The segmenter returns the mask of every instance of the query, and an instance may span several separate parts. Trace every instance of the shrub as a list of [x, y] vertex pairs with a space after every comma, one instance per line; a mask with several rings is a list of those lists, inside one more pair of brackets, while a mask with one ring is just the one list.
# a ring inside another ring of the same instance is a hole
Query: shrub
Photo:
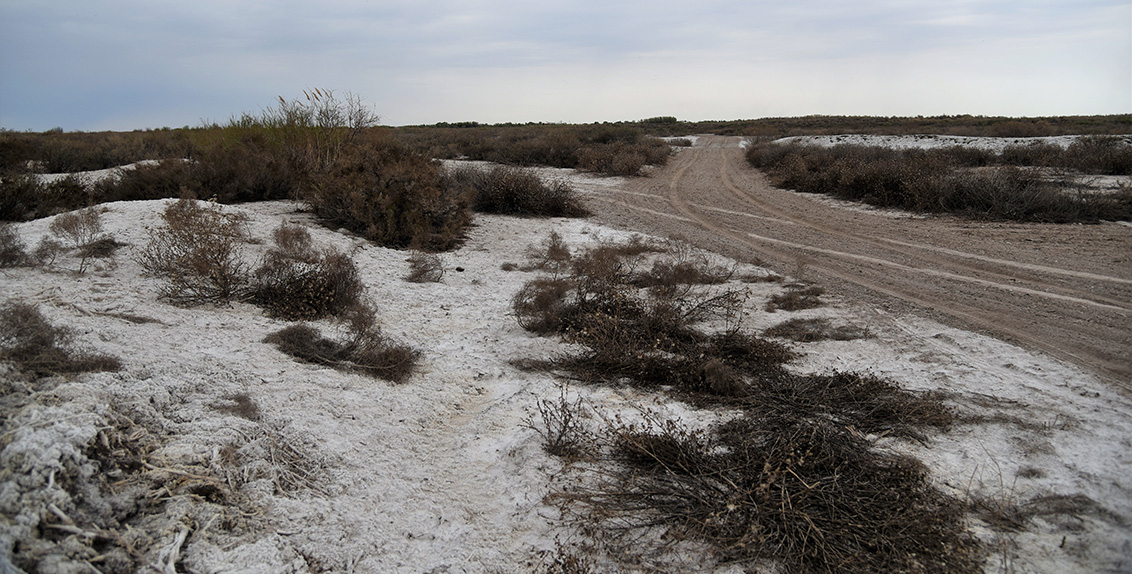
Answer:
[[536, 248], [528, 249], [527, 256], [528, 263], [521, 269], [525, 271], [536, 270], [548, 271], [556, 276], [568, 269], [572, 256], [570, 249], [557, 232], [552, 231], [544, 241]]
[[83, 207], [90, 202], [85, 182], [74, 176], [63, 177], [46, 183], [41, 181], [34, 175], [12, 175], [0, 177], [0, 221], [26, 221], [45, 217]]
[[444, 274], [444, 268], [442, 260], [438, 255], [434, 254], [414, 251], [407, 260], [410, 266], [409, 272], [405, 277], [406, 281], [417, 283], [434, 282], [440, 282]]
[[791, 286], [786, 292], [772, 296], [764, 307], [769, 313], [781, 309], [787, 311], [795, 311], [823, 306], [820, 296], [825, 292], [823, 288], [815, 286], [808, 287], [798, 286]]
[[[738, 291], [719, 287], [713, 290], [642, 288], [650, 274], [638, 272], [636, 258], [647, 248], [639, 242], [623, 245], [601, 245], [572, 258], [568, 276], [539, 277], [525, 284], [512, 300], [513, 311], [521, 327], [540, 334], [557, 333], [583, 350], [554, 360], [553, 367], [563, 369], [584, 381], [617, 381], [650, 388], [669, 386], [689, 396], [741, 396], [746, 382], [734, 377], [727, 381], [720, 373], [739, 365], [757, 366], [760, 376], [782, 376], [778, 365], [790, 357], [790, 353], [776, 343], [760, 340], [733, 329], [717, 335], [708, 335], [696, 329], [694, 325], [713, 318], [734, 324], [743, 300]], [[698, 266], [693, 274], [697, 279], [714, 275], [714, 271]], [[715, 358], [720, 365], [708, 364]]]
[[97, 371], [118, 371], [121, 367], [120, 360], [111, 356], [95, 354], [76, 354], [68, 349], [73, 338], [73, 332], [68, 328], [51, 326], [34, 305], [16, 301], [8, 301], [0, 310], [0, 360], [9, 361], [25, 372], [39, 376]]
[[588, 456], [595, 440], [584, 424], [585, 415], [582, 411], [581, 399], [577, 398], [572, 401], [567, 397], [566, 387], [562, 386], [557, 400], [537, 400], [537, 406], [540, 422], [536, 423], [533, 416], [524, 420], [524, 425], [538, 433], [542, 439], [544, 451], [548, 454], [572, 461], [580, 460]]
[[565, 182], [559, 179], [546, 184], [536, 175], [515, 167], [507, 166], [498, 166], [486, 171], [470, 166], [464, 166], [445, 171], [445, 180], [449, 188], [472, 197], [472, 208], [477, 212], [517, 215], [529, 215], [563, 217], [581, 217], [588, 214], [574, 190]]
[[595, 450], [599, 460], [577, 470], [579, 476], [570, 479], [571, 486], [553, 494], [564, 516], [573, 521], [609, 554], [635, 561], [654, 552], [686, 548], [682, 543], [704, 544], [718, 563], [778, 563], [786, 572], [898, 572], [911, 571], [982, 572], [982, 554], [978, 541], [965, 531], [964, 504], [933, 488], [924, 465], [913, 458], [872, 449], [860, 433], [845, 423], [792, 410], [788, 413], [754, 412], [697, 431], [650, 411], [643, 412], [644, 424], [629, 424], [610, 418]]
[[152, 231], [149, 244], [136, 255], [136, 260], [146, 273], [164, 280], [159, 296], [179, 305], [192, 305], [210, 302], [227, 302], [243, 294], [247, 284], [247, 268], [241, 256], [241, 244], [245, 236], [242, 218], [221, 212], [218, 208], [196, 200], [182, 199], [169, 205], [162, 214], [164, 226]]
[[800, 342], [813, 342], [831, 339], [840, 341], [864, 338], [869, 336], [867, 329], [845, 325], [835, 326], [827, 319], [792, 319], [773, 326], [763, 332], [767, 336], [784, 338]]
[[309, 320], [338, 315], [357, 304], [364, 289], [354, 262], [347, 255], [331, 250], [316, 250], [307, 231], [302, 226], [283, 224], [273, 232], [277, 246], [266, 253], [262, 264], [255, 270], [251, 294], [252, 301], [264, 308], [270, 316], [287, 320]]
[[196, 166], [191, 162], [173, 159], [165, 161], [142, 164], [133, 166], [128, 169], [119, 169], [114, 177], [103, 179], [91, 185], [91, 192], [98, 202], [127, 201], [166, 199], [185, 197], [208, 197], [196, 172]]
[[7, 267], [13, 267], [23, 265], [28, 262], [28, 256], [25, 250], [25, 246], [19, 237], [14, 226], [8, 223], [0, 223], [0, 268]]
[[776, 185], [810, 193], [825, 193], [841, 198], [881, 206], [933, 213], [956, 213], [978, 219], [1053, 222], [1120, 220], [1132, 217], [1132, 201], [1120, 195], [1088, 193], [1069, 193], [1042, 179], [1038, 172], [1001, 164], [1013, 162], [1020, 164], [1070, 168], [1095, 173], [1123, 172], [1125, 159], [1132, 158], [1132, 147], [1119, 138], [1083, 138], [1063, 152], [1058, 146], [1009, 147], [1001, 156], [992, 158], [984, 152], [950, 149], [930, 151], [843, 145], [831, 147], [771, 144], [751, 145], [746, 155], [752, 166], [769, 171]]
[[119, 244], [109, 237], [98, 237], [102, 230], [101, 208], [89, 207], [81, 210], [57, 215], [48, 228], [52, 234], [70, 243], [72, 248], [77, 248], [80, 255], [80, 262], [79, 273], [85, 272], [87, 260], [91, 257], [112, 255]]
[[429, 160], [392, 145], [379, 147], [357, 147], [342, 155], [325, 173], [316, 174], [304, 198], [314, 213], [331, 225], [343, 227], [381, 245], [392, 247], [413, 247], [436, 251], [452, 248], [462, 240], [465, 227], [470, 223], [469, 198], [464, 194], [445, 188], [437, 167]]
[[31, 255], [32, 262], [37, 265], [49, 265], [53, 264], [59, 253], [65, 250], [64, 246], [58, 241], [49, 237], [43, 237], [36, 246]]
[[407, 380], [415, 370], [420, 353], [407, 346], [395, 344], [386, 339], [376, 324], [374, 310], [366, 305], [358, 303], [343, 315], [341, 322], [344, 333], [340, 340], [323, 337], [318, 329], [307, 324], [292, 325], [268, 336], [263, 342], [274, 344], [280, 351], [304, 361], [330, 366], [336, 369], [359, 372], [400, 384]]

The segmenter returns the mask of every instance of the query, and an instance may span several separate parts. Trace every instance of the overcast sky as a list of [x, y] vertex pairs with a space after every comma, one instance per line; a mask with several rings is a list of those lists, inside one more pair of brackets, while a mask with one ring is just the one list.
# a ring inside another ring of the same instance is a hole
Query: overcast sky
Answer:
[[497, 122], [584, 122], [630, 120], [669, 114], [686, 120], [733, 119], [819, 114], [892, 116], [958, 114], [1024, 116], [1132, 113], [1132, 0], [684, 0], [551, 2], [527, 0], [0, 0], [0, 127], [12, 129], [122, 130], [219, 122], [272, 105], [277, 96], [300, 97], [304, 89], [321, 88], [360, 95], [390, 125], [462, 121]]

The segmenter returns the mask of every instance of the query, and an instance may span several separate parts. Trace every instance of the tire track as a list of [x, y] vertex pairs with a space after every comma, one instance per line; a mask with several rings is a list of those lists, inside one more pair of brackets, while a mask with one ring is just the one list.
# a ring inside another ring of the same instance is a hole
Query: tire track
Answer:
[[[801, 256], [827, 286], [849, 283], [852, 295], [895, 299], [932, 311], [953, 323], [996, 335], [1087, 367], [1128, 391], [1132, 386], [1131, 331], [1127, 326], [1132, 319], [1132, 276], [1121, 276], [1102, 266], [1103, 256], [1081, 257], [1081, 265], [1054, 266], [1028, 252], [1015, 259], [1011, 247], [964, 237], [965, 232], [993, 236], [994, 226], [965, 223], [962, 228], [942, 220], [895, 220], [874, 215], [846, 215], [846, 211], [762, 185], [758, 173], [747, 168], [739, 150], [724, 147], [735, 140], [702, 137], [706, 146], [681, 151], [668, 166], [646, 179], [630, 181], [618, 198], [594, 197], [622, 208], [620, 223], [681, 236], [702, 247], [718, 249], [721, 244], [736, 253], [756, 253], [773, 267], [784, 268]], [[1118, 248], [1130, 240], [1117, 227], [1114, 239]], [[1055, 226], [1041, 228], [1060, 237], [1075, 237]], [[978, 246], [980, 254], [964, 250], [965, 241]], [[934, 243], [937, 228], [946, 240]], [[923, 237], [909, 238], [912, 227]], [[1095, 247], [1090, 253], [1107, 253]]]

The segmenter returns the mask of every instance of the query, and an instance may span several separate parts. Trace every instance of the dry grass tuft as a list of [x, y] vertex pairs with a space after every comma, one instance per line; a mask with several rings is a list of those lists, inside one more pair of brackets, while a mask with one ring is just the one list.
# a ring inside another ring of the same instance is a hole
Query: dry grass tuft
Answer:
[[211, 404], [210, 407], [220, 412], [234, 415], [252, 421], [260, 421], [262, 414], [260, 408], [254, 399], [246, 392], [241, 392], [223, 397], [223, 402]]
[[820, 296], [825, 293], [823, 288], [816, 286], [805, 287], [801, 286], [789, 286], [786, 292], [772, 296], [765, 306], [766, 311], [773, 312], [779, 309], [787, 311], [795, 311], [819, 307], [825, 304], [820, 300]]
[[816, 318], [814, 319], [793, 319], [780, 323], [765, 330], [763, 335], [788, 339], [799, 342], [814, 342], [826, 340], [836, 340], [840, 341], [860, 339], [869, 337], [869, 329], [846, 325], [833, 325], [828, 319]]
[[407, 281], [416, 283], [441, 282], [445, 272], [442, 260], [439, 255], [417, 251], [412, 253], [407, 260], [410, 266], [408, 274], [403, 278]]
[[420, 353], [407, 346], [394, 344], [383, 335], [377, 325], [374, 310], [366, 304], [356, 304], [341, 316], [342, 336], [337, 339], [324, 338], [317, 328], [306, 324], [292, 325], [266, 337], [264, 342], [274, 344], [280, 351], [307, 362], [325, 365], [341, 370], [358, 372], [398, 383], [405, 382], [415, 371]]
[[17, 301], [9, 301], [0, 311], [0, 360], [9, 361], [23, 371], [37, 376], [62, 375], [96, 371], [118, 371], [122, 366], [118, 358], [107, 355], [76, 353], [68, 349], [73, 339], [73, 332], [68, 328], [51, 326], [35, 306]]

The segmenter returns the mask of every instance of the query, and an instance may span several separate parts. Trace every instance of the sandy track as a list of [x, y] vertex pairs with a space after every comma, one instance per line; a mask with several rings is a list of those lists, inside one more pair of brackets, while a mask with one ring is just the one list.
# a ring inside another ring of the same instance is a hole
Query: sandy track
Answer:
[[590, 204], [603, 222], [646, 232], [681, 237], [697, 245], [741, 259], [762, 263], [783, 273], [822, 284], [828, 291], [886, 307], [926, 311], [943, 322], [993, 335], [1083, 366], [1130, 392], [1132, 388], [1132, 228], [1120, 224], [1062, 225], [975, 222], [951, 217], [917, 218], [841, 205], [827, 199], [774, 188], [745, 162], [739, 138], [701, 137], [695, 147], [680, 151], [664, 168], [593, 197]]

